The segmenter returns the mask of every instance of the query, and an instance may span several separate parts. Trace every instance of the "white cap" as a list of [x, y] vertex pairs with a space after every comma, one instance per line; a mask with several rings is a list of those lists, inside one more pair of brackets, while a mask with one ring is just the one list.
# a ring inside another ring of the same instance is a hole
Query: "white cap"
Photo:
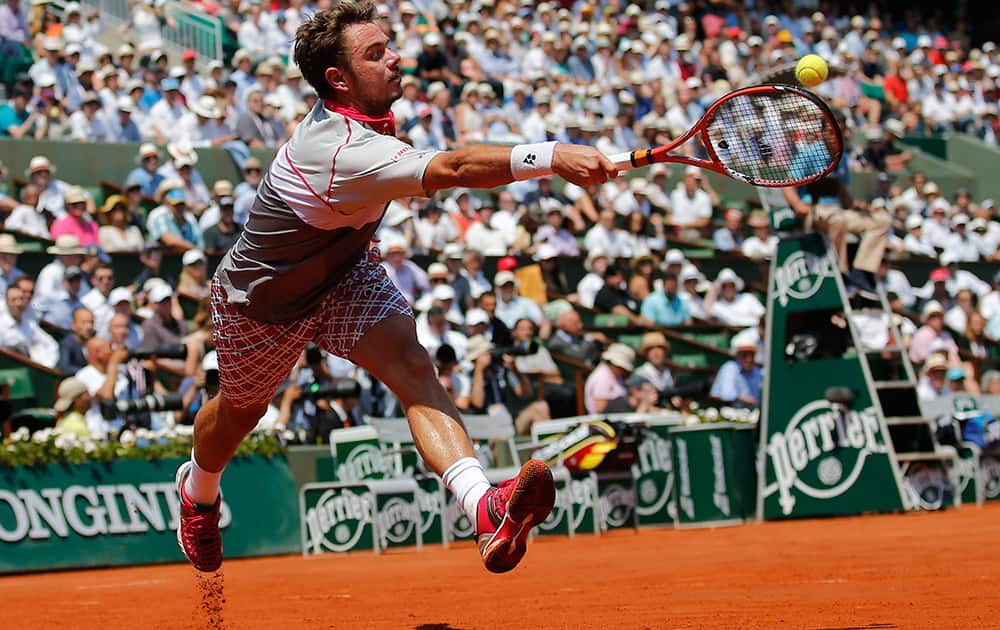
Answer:
[[219, 371], [218, 358], [216, 351], [212, 350], [207, 353], [203, 358], [201, 366], [203, 371], [208, 371], [212, 370]]
[[726, 283], [733, 283], [735, 286], [737, 291], [742, 291], [744, 286], [744, 282], [741, 277], [736, 274], [732, 269], [727, 267], [721, 270], [717, 276], [715, 283], [720, 289], [722, 285]]
[[108, 299], [108, 304], [113, 306], [123, 302], [127, 302], [131, 303], [132, 299], [132, 292], [128, 288], [122, 287], [117, 287], [110, 292]]
[[436, 262], [429, 265], [427, 269], [427, 273], [428, 277], [441, 276], [448, 276], [448, 269], [446, 265], [440, 262]]
[[906, 230], [911, 230], [922, 227], [923, 222], [923, 218], [918, 214], [914, 214], [908, 216], [905, 223]]
[[494, 286], [499, 288], [505, 284], [510, 283], [517, 284], [517, 280], [515, 275], [510, 271], [500, 271], [495, 275], [494, 282]]
[[542, 243], [538, 248], [533, 258], [538, 261], [550, 260], [558, 257], [558, 250], [552, 245], [548, 243]]
[[443, 252], [445, 259], [460, 260], [464, 257], [463, 247], [457, 243], [449, 243], [444, 246]]
[[435, 286], [431, 293], [432, 300], [454, 300], [456, 296], [455, 290], [450, 286], [446, 284]]
[[155, 285], [149, 292], [149, 299], [150, 303], [159, 303], [173, 296], [173, 290], [169, 285], [164, 282]]
[[483, 324], [490, 324], [490, 319], [488, 314], [484, 309], [474, 308], [466, 312], [465, 317], [465, 322], [468, 327]]
[[432, 31], [424, 34], [423, 41], [424, 45], [431, 46], [439, 46], [441, 43], [441, 36], [436, 32]]
[[182, 265], [187, 266], [194, 264], [199, 261], [206, 262], [206, 256], [200, 249], [193, 249], [185, 252], [182, 257]]
[[684, 175], [686, 176], [691, 175], [697, 178], [702, 178], [702, 170], [696, 166], [690, 165], [685, 168]]
[[667, 251], [664, 261], [664, 265], [668, 265], [677, 264], [682, 265], [687, 262], [686, 258], [680, 250], [676, 249], [672, 249]]

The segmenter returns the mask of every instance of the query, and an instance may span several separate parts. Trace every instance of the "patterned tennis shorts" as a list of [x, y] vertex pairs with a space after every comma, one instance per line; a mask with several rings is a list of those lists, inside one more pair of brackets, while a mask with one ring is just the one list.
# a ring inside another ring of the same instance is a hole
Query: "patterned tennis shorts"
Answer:
[[264, 323], [247, 317], [234, 305], [227, 302], [225, 290], [214, 280], [211, 291], [215, 349], [218, 357], [221, 392], [230, 404], [239, 408], [257, 407], [268, 403], [296, 363], [305, 347], [311, 342], [330, 353], [347, 358], [363, 335], [376, 324], [394, 315], [413, 315], [408, 303], [389, 279], [379, 262], [378, 252], [374, 251], [360, 261], [327, 296], [315, 311], [303, 319], [285, 324]]

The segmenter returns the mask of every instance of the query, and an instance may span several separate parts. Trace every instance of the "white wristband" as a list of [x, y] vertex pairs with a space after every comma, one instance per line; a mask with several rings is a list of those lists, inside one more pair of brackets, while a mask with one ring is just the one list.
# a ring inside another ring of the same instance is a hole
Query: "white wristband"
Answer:
[[549, 142], [517, 145], [512, 148], [510, 156], [510, 166], [511, 174], [515, 180], [523, 180], [541, 176], [553, 174], [552, 164], [556, 141]]

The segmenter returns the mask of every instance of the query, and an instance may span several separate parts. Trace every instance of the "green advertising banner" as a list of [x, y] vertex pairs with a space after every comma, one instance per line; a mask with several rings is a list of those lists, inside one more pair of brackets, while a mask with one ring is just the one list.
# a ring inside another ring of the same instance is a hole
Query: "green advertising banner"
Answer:
[[[836, 268], [821, 235], [810, 234], [780, 241], [770, 270], [767, 315], [768, 369], [764, 378], [760, 462], [759, 515], [767, 519], [896, 511], [904, 508], [903, 493], [886, 427], [874, 405], [860, 360], [850, 352], [855, 347], [846, 324]], [[856, 397], [851, 409], [844, 412], [826, 399], [827, 387], [849, 388]], [[814, 344], [809, 360], [797, 358], [798, 348], [806, 348]]]
[[674, 455], [677, 501], [677, 527], [730, 525], [742, 523], [753, 517], [755, 484], [754, 463], [754, 426], [725, 423], [713, 423], [684, 427], [676, 427], [669, 430]]
[[376, 548], [374, 517], [376, 504], [375, 496], [365, 484], [338, 484], [322, 483], [303, 484], [299, 492], [301, 520], [301, 547], [304, 555]]
[[640, 525], [673, 525], [676, 514], [676, 508], [674, 498], [674, 485], [669, 428], [677, 423], [655, 424], [651, 422], [638, 448], [637, 509]]
[[[179, 505], [173, 477], [183, 458], [157, 461], [125, 460], [105, 464], [59, 465], [0, 469], [0, 573], [185, 561], [176, 540]], [[284, 457], [267, 458], [254, 456], [233, 459], [222, 478], [223, 501], [221, 523], [226, 558], [295, 552], [298, 546], [299, 519], [295, 504], [295, 485]]]

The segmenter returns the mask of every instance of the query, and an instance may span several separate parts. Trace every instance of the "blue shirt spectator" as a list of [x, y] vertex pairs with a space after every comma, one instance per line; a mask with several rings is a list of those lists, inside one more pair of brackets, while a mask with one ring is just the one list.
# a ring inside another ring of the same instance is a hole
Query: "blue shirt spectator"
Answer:
[[756, 351], [756, 345], [751, 346], [749, 344], [737, 346], [737, 359], [728, 361], [721, 366], [711, 389], [710, 396], [728, 402], [739, 402], [756, 407], [760, 406], [763, 372], [754, 362]]
[[642, 316], [654, 322], [660, 326], [680, 326], [690, 321], [691, 317], [687, 301], [681, 298], [677, 292], [678, 282], [676, 275], [667, 272], [663, 280], [663, 290], [651, 293], [643, 300], [640, 310]]

